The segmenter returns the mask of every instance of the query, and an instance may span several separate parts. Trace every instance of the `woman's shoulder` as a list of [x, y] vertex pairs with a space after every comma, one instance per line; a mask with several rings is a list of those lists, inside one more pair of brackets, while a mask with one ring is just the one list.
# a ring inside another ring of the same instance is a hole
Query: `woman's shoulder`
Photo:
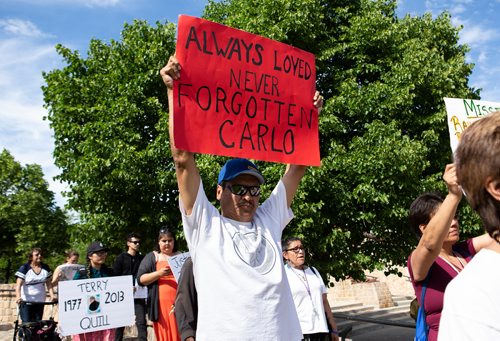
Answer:
[[309, 268], [311, 272], [315, 275], [319, 277], [320, 277], [320, 274], [318, 270], [312, 266], [308, 266], [308, 270]]
[[460, 256], [461, 255], [466, 258], [474, 256], [476, 252], [475, 252], [473, 244], [473, 238], [458, 242], [452, 246], [454, 251], [460, 253]]
[[31, 268], [31, 266], [29, 262], [23, 264], [19, 267], [18, 272], [20, 272], [26, 274]]
[[148, 263], [155, 263], [156, 261], [156, 252], [154, 251], [150, 251], [152, 252], [148, 252], [143, 258], [141, 262], [141, 264], [143, 263], [147, 264]]
[[144, 259], [156, 258], [156, 256], [157, 252], [155, 251], [151, 251], [147, 253], [144, 257]]

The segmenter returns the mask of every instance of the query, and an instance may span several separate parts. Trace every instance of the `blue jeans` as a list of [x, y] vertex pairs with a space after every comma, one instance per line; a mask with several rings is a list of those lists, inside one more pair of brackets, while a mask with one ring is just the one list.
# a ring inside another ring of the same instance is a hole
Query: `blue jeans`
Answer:
[[42, 320], [44, 306], [43, 304], [31, 303], [21, 302], [19, 307], [20, 311], [20, 316], [23, 323], [30, 322], [34, 322]]

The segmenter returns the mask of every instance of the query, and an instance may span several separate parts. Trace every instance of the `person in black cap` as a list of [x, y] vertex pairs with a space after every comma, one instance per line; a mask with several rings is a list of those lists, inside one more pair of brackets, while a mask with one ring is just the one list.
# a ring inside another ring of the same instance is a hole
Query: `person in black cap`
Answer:
[[[301, 340], [302, 336], [299, 322], [281, 259], [281, 237], [283, 229], [293, 217], [290, 206], [307, 167], [298, 165], [288, 165], [284, 175], [273, 191], [270, 197], [259, 206], [260, 188], [265, 179], [255, 164], [248, 160], [239, 158], [229, 160], [222, 168], [218, 177], [216, 196], [220, 204], [220, 212], [210, 203], [205, 194], [193, 153], [177, 149], [174, 143], [173, 128], [173, 83], [180, 78], [180, 66], [175, 56], [171, 56], [166, 66], [160, 70], [160, 74], [168, 90], [170, 144], [175, 166], [180, 195], [179, 199], [185, 237], [189, 247], [198, 297], [198, 316], [196, 338], [204, 340]], [[317, 91], [312, 101], [319, 111], [324, 101]]]
[[[87, 259], [88, 263], [86, 267], [80, 269], [75, 273], [74, 280], [81, 279], [97, 278], [113, 276], [113, 272], [112, 268], [108, 267], [104, 264], [109, 250], [108, 248], [104, 246], [102, 242], [96, 241], [90, 244], [87, 249]], [[72, 336], [73, 341], [87, 340], [91, 340], [114, 341], [115, 333], [115, 329], [105, 329], [107, 330], [102, 330], [84, 333]]]
[[113, 270], [104, 264], [107, 256], [109, 249], [104, 246], [101, 242], [97, 241], [90, 244], [87, 249], [87, 267], [79, 269], [75, 274], [74, 279], [78, 279], [95, 278], [113, 276]]

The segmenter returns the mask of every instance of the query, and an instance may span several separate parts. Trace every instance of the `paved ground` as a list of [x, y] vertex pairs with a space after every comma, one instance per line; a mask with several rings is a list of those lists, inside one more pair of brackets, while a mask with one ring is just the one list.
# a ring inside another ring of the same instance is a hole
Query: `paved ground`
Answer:
[[[11, 341], [13, 340], [14, 330], [12, 326], [12, 324], [6, 324], [2, 323], [1, 325], [0, 323], [0, 341]], [[130, 337], [125, 336], [123, 340], [130, 341], [136, 341], [136, 337]], [[154, 335], [148, 335], [148, 339], [153, 340], [154, 340]]]
[[366, 333], [355, 337], [354, 341], [410, 341], [414, 340], [415, 330], [411, 328], [407, 328], [391, 326], [384, 326], [384, 328], [379, 329], [375, 330], [371, 333]]
[[11, 341], [13, 340], [13, 336], [14, 330], [12, 329], [8, 330], [4, 330], [6, 329], [6, 327], [2, 325], [3, 328], [0, 329], [0, 341]]
[[[375, 330], [370, 334], [364, 334], [356, 337], [353, 341], [412, 341], [414, 336], [414, 329], [389, 326], [385, 327], [380, 329]], [[8, 330], [0, 330], [0, 341], [12, 341], [13, 337], [13, 329]], [[130, 338], [126, 340], [128, 341], [134, 340]]]

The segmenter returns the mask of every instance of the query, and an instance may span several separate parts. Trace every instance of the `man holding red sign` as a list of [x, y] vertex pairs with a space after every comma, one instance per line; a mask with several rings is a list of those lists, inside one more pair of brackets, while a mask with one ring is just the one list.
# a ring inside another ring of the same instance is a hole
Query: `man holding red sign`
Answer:
[[[185, 235], [193, 262], [193, 268], [198, 294], [198, 322], [196, 340], [277, 340], [290, 341], [303, 339], [300, 326], [281, 258], [281, 248], [280, 243], [283, 229], [293, 217], [290, 206], [307, 166], [288, 165], [285, 173], [267, 200], [259, 207], [260, 185], [266, 181], [256, 166], [246, 159], [239, 158], [228, 161], [220, 171], [216, 192], [221, 208], [220, 212], [209, 202], [205, 194], [193, 152], [177, 149], [174, 143], [173, 109], [173, 96], [174, 80], [180, 81], [180, 66], [176, 57], [172, 56], [160, 73], [168, 89], [169, 109], [169, 128], [170, 142], [180, 194], [180, 207]], [[322, 98], [317, 91], [312, 101], [319, 111], [324, 103]]]

